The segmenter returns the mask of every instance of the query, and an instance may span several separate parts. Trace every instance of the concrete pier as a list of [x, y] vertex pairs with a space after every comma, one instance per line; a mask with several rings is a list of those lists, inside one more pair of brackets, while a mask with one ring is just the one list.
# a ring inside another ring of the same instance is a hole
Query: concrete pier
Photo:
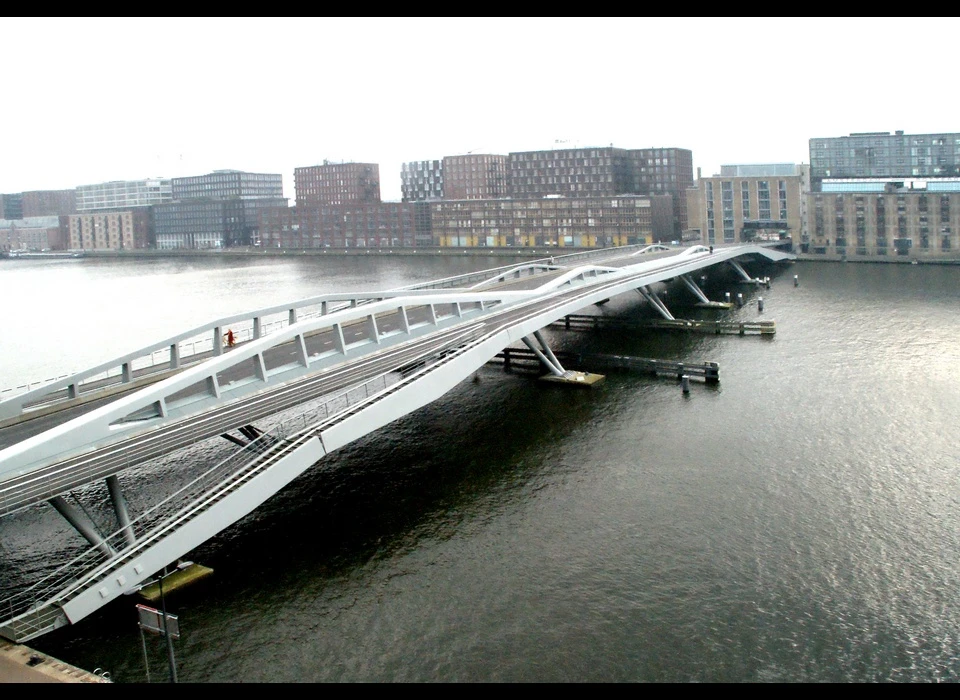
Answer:
[[110, 683], [109, 678], [83, 670], [22, 645], [13, 643], [0, 638], [0, 683]]
[[554, 383], [585, 388], [589, 388], [603, 381], [605, 375], [576, 371], [570, 371], [564, 376], [557, 376], [552, 374], [548, 374], [540, 377], [539, 381], [550, 383]]
[[[164, 596], [169, 596], [213, 574], [213, 569], [194, 563], [189, 563], [171, 573], [164, 579]], [[150, 602], [156, 602], [160, 600], [160, 583], [154, 582], [139, 589], [139, 595], [144, 599]]]

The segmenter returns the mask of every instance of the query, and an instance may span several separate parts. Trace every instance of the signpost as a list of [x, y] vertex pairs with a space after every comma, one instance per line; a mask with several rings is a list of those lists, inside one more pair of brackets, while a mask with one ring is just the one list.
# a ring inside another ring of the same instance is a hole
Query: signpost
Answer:
[[148, 684], [150, 680], [149, 669], [144, 631], [157, 635], [165, 637], [166, 641], [170, 671], [170, 683], [177, 683], [176, 667], [173, 646], [173, 639], [180, 639], [179, 625], [177, 616], [167, 613], [163, 593], [163, 579], [167, 574], [165, 566], [164, 571], [158, 580], [160, 592], [161, 610], [141, 604], [136, 605], [138, 616], [138, 625], [140, 630]]

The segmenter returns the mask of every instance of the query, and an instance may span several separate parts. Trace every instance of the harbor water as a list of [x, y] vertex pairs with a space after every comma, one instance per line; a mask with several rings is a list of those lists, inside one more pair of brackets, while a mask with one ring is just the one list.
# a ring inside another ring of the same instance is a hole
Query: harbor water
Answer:
[[[686, 394], [677, 378], [612, 372], [591, 391], [547, 385], [491, 364], [439, 400], [327, 457], [251, 514], [192, 552], [188, 558], [215, 570], [212, 577], [166, 600], [183, 633], [174, 648], [180, 682], [935, 682], [960, 680], [960, 266], [799, 262], [784, 268], [764, 268], [771, 288], [745, 287], [712, 272], [705, 285], [713, 299], [743, 293], [745, 306], [717, 312], [684, 306], [691, 298], [681, 287], [667, 287], [666, 302], [677, 317], [777, 321], [774, 337], [693, 335], [663, 331], [544, 332], [555, 348], [720, 364], [719, 385], [692, 381]], [[333, 291], [385, 289], [513, 262], [508, 258], [450, 257], [313, 257], [0, 260], [0, 293], [6, 301], [0, 338], [0, 388], [85, 368], [220, 316]], [[79, 623], [32, 641], [31, 646], [80, 667], [105, 669], [119, 683], [166, 682], [167, 653], [160, 638], [139, 636], [134, 596], [127, 596]], [[84, 545], [52, 508], [44, 504], [0, 521], [0, 590], [10, 590]], [[214, 462], [230, 445], [222, 439], [146, 471], [129, 496]], [[650, 312], [639, 294], [617, 297], [590, 313], [634, 316]], [[110, 512], [105, 488], [77, 496], [96, 517]]]

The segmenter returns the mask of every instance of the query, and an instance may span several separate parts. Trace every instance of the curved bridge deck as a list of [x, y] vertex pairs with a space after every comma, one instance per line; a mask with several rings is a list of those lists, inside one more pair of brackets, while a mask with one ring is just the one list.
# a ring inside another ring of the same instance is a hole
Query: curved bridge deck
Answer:
[[[329, 453], [439, 398], [507, 347], [586, 307], [614, 296], [725, 263], [749, 259], [788, 260], [794, 256], [764, 245], [748, 245], [713, 250], [698, 245], [678, 252], [661, 246], [593, 251], [472, 274], [408, 288], [358, 295], [327, 295], [217, 321], [100, 366], [0, 402], [0, 417], [16, 440], [0, 451], [0, 517], [47, 500], [69, 518], [62, 496], [84, 484], [108, 480], [119, 526], [109, 535], [84, 530], [82, 522], [70, 522], [92, 542], [89, 550], [0, 604], [0, 636], [23, 642], [54, 629], [80, 620], [113, 599], [147, 582], [155, 573], [244, 516]], [[115, 476], [131, 466], [246, 426], [245, 439], [230, 438], [242, 445], [234, 454], [140, 514], [129, 515]], [[248, 432], [255, 422], [285, 411], [296, 414], [266, 433]], [[211, 349], [188, 364], [184, 345], [209, 335]], [[224, 349], [220, 342], [223, 329], [242, 325], [239, 346]], [[150, 372], [136, 364], [165, 350], [163, 366]], [[269, 330], [263, 319], [279, 313], [285, 320]], [[120, 381], [107, 381], [112, 370]]]

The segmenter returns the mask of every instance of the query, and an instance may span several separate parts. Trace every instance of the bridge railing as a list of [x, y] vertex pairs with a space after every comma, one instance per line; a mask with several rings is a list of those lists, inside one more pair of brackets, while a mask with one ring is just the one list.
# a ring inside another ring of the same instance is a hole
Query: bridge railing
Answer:
[[[373, 378], [363, 384], [332, 396], [310, 401], [308, 410], [282, 422], [227, 457], [131, 521], [129, 530], [139, 543], [164, 522], [174, 519], [192, 503], [205, 496], [212, 490], [244, 477], [249, 469], [257, 464], [267, 452], [284, 442], [287, 438], [352, 407], [401, 380], [403, 375], [395, 370]], [[42, 606], [67, 599], [87, 579], [95, 575], [118, 555], [128, 559], [131, 552], [126, 527], [109, 534], [101, 543], [93, 545], [27, 589], [0, 602], [0, 612], [10, 620], [24, 616], [21, 625], [48, 625], [61, 614], [56, 610], [47, 615], [29, 614]], [[117, 554], [109, 557], [104, 550], [108, 547]]]
[[[26, 407], [75, 397], [92, 390], [105, 388], [132, 381], [140, 373], [151, 370], [161, 371], [215, 353], [221, 344], [221, 339], [212, 337], [215, 330], [231, 328], [238, 343], [256, 338], [254, 319], [260, 319], [260, 337], [286, 327], [294, 316], [298, 320], [319, 317], [324, 303], [341, 302], [343, 309], [353, 299], [358, 305], [363, 303], [364, 295], [326, 294], [218, 319], [93, 368], [0, 389], [0, 421], [20, 414]], [[400, 287], [391, 292], [454, 288], [473, 282], [482, 281], [517, 267], [516, 264]], [[583, 251], [535, 259], [528, 264], [555, 262], [563, 264], [610, 256], [611, 254], [643, 249], [642, 244]]]
[[565, 264], [587, 260], [610, 257], [611, 255], [643, 249], [646, 245], [630, 245], [613, 248], [605, 248], [589, 250], [530, 259], [522, 263], [517, 263], [476, 272], [463, 274], [428, 282], [414, 284], [399, 288], [395, 291], [406, 290], [437, 289], [455, 287], [485, 280], [524, 266], [532, 265]]
[[[62, 614], [59, 606], [82, 589], [86, 582], [97, 580], [105, 571], [117, 566], [117, 560], [128, 561], [142, 549], [151, 535], [161, 528], [183, 520], [189, 512], [195, 514], [196, 504], [216, 490], [224, 492], [264, 467], [264, 456], [283, 445], [291, 438], [321, 423], [351, 410], [431, 363], [426, 357], [420, 362], [400, 370], [392, 370], [372, 378], [362, 384], [331, 396], [309, 400], [299, 414], [283, 421], [233, 453], [131, 521], [130, 526], [115, 531], [27, 589], [0, 602], [0, 614], [7, 616], [6, 622], [0, 622], [0, 627], [15, 628], [19, 640], [41, 632], [55, 624]], [[466, 343], [477, 335], [473, 332], [458, 336], [453, 345]], [[442, 359], [451, 349], [447, 347], [438, 349], [438, 357]], [[128, 531], [137, 541], [136, 545], [128, 546]], [[107, 556], [107, 547], [116, 554]]]
[[134, 381], [138, 372], [155, 368], [174, 368], [211, 354], [218, 354], [222, 347], [222, 334], [229, 328], [234, 330], [235, 338], [240, 342], [256, 337], [255, 326], [260, 325], [259, 337], [284, 329], [293, 319], [298, 321], [322, 316], [324, 304], [329, 314], [364, 302], [365, 295], [327, 294], [286, 304], [263, 308], [247, 313], [224, 317], [88, 369], [0, 390], [0, 421], [20, 415], [25, 408], [38, 406], [48, 402], [77, 397], [94, 390]]

